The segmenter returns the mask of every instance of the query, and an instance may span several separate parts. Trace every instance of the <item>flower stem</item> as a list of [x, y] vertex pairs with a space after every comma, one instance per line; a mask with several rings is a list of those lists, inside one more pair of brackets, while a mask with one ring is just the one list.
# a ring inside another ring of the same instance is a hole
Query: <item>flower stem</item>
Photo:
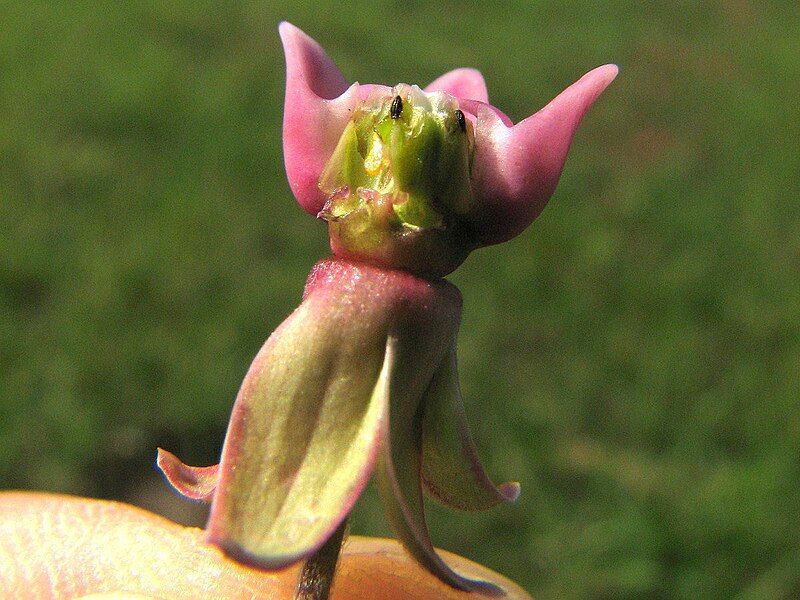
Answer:
[[347, 520], [345, 519], [334, 533], [320, 549], [308, 558], [302, 569], [296, 594], [294, 600], [328, 600], [329, 594], [332, 587], [339, 555], [346, 536]]

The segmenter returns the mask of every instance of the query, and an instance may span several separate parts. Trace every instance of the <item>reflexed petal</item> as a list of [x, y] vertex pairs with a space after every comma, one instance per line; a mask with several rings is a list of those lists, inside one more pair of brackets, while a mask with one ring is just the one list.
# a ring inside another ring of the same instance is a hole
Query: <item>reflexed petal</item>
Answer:
[[184, 464], [177, 456], [159, 447], [156, 464], [168, 482], [178, 494], [192, 501], [210, 502], [216, 488], [218, 480], [218, 465], [203, 467], [195, 467]]
[[390, 417], [384, 424], [384, 436], [377, 468], [378, 483], [386, 514], [396, 534], [411, 555], [424, 567], [449, 585], [464, 590], [501, 591], [490, 583], [466, 578], [452, 570], [437, 553], [432, 545], [425, 521], [421, 482], [421, 425], [419, 417], [420, 400], [433, 374], [433, 369], [421, 369], [416, 361], [413, 340], [390, 337], [387, 359], [390, 359], [390, 375], [387, 379]]
[[456, 354], [454, 348], [435, 374], [423, 400], [422, 434], [422, 477], [427, 493], [447, 506], [470, 511], [487, 509], [505, 501], [515, 501], [519, 494], [519, 483], [511, 482], [495, 486], [487, 475], [478, 458], [475, 447], [470, 435], [462, 402], [457, 370]]
[[239, 393], [226, 438], [220, 469], [219, 493], [215, 497], [207, 530], [208, 539], [242, 562], [265, 568], [281, 568], [317, 551], [347, 515], [366, 484], [375, 463], [381, 421], [385, 418], [385, 396], [375, 391], [384, 356], [380, 330], [360, 332], [328, 314], [324, 297], [313, 294], [278, 328], [255, 359]]
[[341, 260], [321, 261], [310, 274], [302, 305], [275, 331], [255, 359], [243, 383], [235, 404], [222, 455], [219, 486], [213, 502], [207, 531], [208, 539], [241, 561], [263, 568], [279, 568], [315, 552], [328, 538], [351, 509], [373, 469], [387, 415], [385, 385], [381, 383], [389, 331], [400, 330], [424, 350], [415, 350], [414, 359], [428, 379], [450, 346], [460, 315], [461, 296], [455, 287], [444, 281], [429, 282], [400, 271], [391, 271]]
[[358, 100], [358, 84], [349, 87], [344, 77], [319, 44], [295, 26], [283, 21], [279, 28], [286, 58], [287, 73], [283, 128], [283, 144], [285, 164], [290, 186], [297, 200], [305, 211], [315, 216], [322, 208], [326, 199], [317, 187], [319, 177], [338, 140], [344, 129]]
[[554, 191], [561, 173], [572, 138], [584, 115], [602, 92], [614, 79], [618, 71], [617, 65], [606, 65], [594, 69], [568, 88], [538, 112], [512, 127], [507, 126], [490, 105], [476, 106], [475, 111], [477, 118], [474, 164], [472, 176], [476, 207], [472, 220], [481, 245], [493, 244], [508, 240], [523, 231], [541, 211]]
[[488, 93], [484, 79], [482, 75], [478, 70], [470, 68], [459, 68], [444, 74], [429, 84], [425, 89], [426, 92], [439, 91], [444, 91], [454, 96], [459, 99], [470, 99], [488, 103]]

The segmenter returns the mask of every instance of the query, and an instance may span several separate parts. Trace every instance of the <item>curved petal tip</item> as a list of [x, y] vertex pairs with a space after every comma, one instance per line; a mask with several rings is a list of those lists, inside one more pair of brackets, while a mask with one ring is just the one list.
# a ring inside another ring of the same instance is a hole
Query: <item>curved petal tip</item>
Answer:
[[521, 485], [517, 482], [508, 482], [499, 485], [498, 489], [504, 498], [506, 502], [515, 502], [519, 497], [521, 490]]
[[206, 467], [193, 467], [185, 464], [175, 455], [159, 447], [157, 456], [156, 465], [172, 488], [180, 495], [189, 500], [199, 502], [210, 502], [216, 489], [218, 480], [218, 464]]
[[345, 78], [321, 46], [303, 31], [286, 21], [278, 25], [286, 60], [286, 91], [283, 126], [283, 144], [285, 165], [290, 186], [298, 202], [305, 211], [316, 216], [324, 205], [325, 197], [318, 188], [318, 179], [350, 117], [353, 108], [358, 98], [357, 83], [349, 87]]
[[278, 28], [286, 57], [287, 65], [297, 69], [293, 74], [303, 79], [303, 83], [316, 95], [324, 99], [332, 99], [342, 94], [348, 87], [347, 81], [319, 43], [297, 27], [286, 21], [282, 21]]
[[567, 88], [540, 112], [547, 110], [553, 104], [561, 105], [575, 103], [572, 107], [578, 120], [578, 122], [600, 95], [614, 80], [620, 71], [617, 64], [606, 64], [589, 71], [576, 82]]
[[540, 213], [554, 191], [560, 177], [572, 139], [583, 117], [600, 95], [617, 76], [620, 68], [615, 64], [607, 64], [594, 69], [567, 88], [538, 112], [511, 127], [487, 107], [478, 108], [476, 132], [476, 150], [473, 174], [473, 191], [479, 200], [478, 207], [473, 217], [473, 223], [480, 245], [490, 245], [508, 240], [522, 232]]
[[588, 79], [597, 80], [598, 82], [602, 82], [602, 89], [598, 90], [601, 91], [615, 79], [619, 72], [619, 65], [613, 63], [609, 63], [593, 69], [587, 73], [579, 80]]

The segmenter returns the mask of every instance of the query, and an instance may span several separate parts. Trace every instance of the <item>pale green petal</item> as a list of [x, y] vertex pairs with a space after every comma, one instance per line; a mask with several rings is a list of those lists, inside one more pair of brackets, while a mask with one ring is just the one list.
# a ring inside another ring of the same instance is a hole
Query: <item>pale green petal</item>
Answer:
[[420, 400], [432, 376], [433, 369], [420, 369], [414, 358], [415, 353], [414, 344], [390, 338], [388, 357], [391, 358], [391, 376], [387, 379], [390, 412], [385, 441], [381, 449], [377, 470], [378, 483], [386, 514], [398, 537], [412, 556], [424, 567], [445, 582], [457, 588], [466, 590], [501, 591], [491, 584], [466, 578], [453, 571], [436, 552], [431, 542], [425, 520], [420, 475], [421, 441]]
[[221, 476], [208, 527], [208, 538], [242, 561], [268, 568], [278, 568], [307, 556], [321, 546], [349, 512], [368, 479], [375, 463], [381, 423], [386, 413], [386, 397], [378, 383], [385, 352], [385, 328], [378, 322], [374, 327], [353, 325], [347, 310], [329, 310], [329, 298], [324, 294], [309, 297], [270, 338], [255, 360], [243, 384], [233, 414], [220, 467]]
[[423, 403], [422, 432], [422, 477], [426, 490], [433, 498], [450, 507], [471, 511], [486, 509], [505, 501], [515, 501], [519, 494], [519, 483], [509, 482], [496, 486], [487, 475], [479, 460], [467, 424], [459, 385], [455, 347], [435, 374], [427, 391]]

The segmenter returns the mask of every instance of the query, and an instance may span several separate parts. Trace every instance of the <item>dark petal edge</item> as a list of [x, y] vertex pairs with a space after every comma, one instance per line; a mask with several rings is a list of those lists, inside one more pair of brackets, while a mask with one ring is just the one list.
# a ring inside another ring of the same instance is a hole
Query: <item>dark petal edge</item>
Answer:
[[420, 403], [408, 394], [414, 392], [414, 385], [408, 385], [409, 368], [414, 369], [415, 365], [404, 364], [394, 339], [390, 338], [387, 350], [387, 360], [391, 361], [392, 372], [387, 380], [390, 412], [388, 423], [384, 421], [384, 434], [376, 472], [380, 492], [386, 514], [396, 534], [407, 550], [421, 565], [445, 583], [461, 590], [472, 591], [479, 590], [485, 594], [501, 596], [506, 594], [501, 588], [488, 582], [466, 578], [453, 571], [436, 552], [431, 542], [425, 519], [421, 483], [420, 425], [416, 415], [415, 405]]

